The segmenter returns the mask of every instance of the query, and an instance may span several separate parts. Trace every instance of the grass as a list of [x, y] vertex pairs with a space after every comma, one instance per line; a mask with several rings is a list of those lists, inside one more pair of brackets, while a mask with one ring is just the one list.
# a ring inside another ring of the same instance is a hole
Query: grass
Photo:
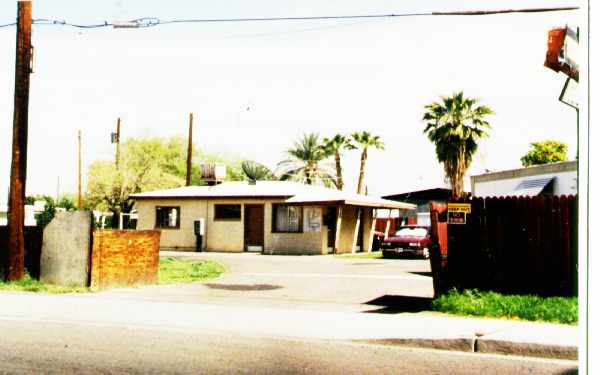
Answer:
[[[189, 260], [182, 260], [170, 257], [159, 259], [158, 284], [186, 283], [218, 277], [225, 271], [224, 267], [217, 263], [211, 261]], [[31, 278], [27, 273], [24, 278], [18, 281], [10, 282], [6, 282], [0, 281], [0, 291], [11, 291], [32, 292], [56, 294], [71, 293], [87, 293], [92, 291], [89, 287], [70, 286], [60, 286], [42, 283], [41, 281]]]
[[159, 284], [188, 283], [218, 277], [226, 270], [223, 266], [213, 261], [193, 260], [183, 260], [170, 257], [160, 258], [159, 271]]
[[44, 293], [56, 294], [69, 293], [85, 293], [90, 292], [90, 289], [86, 287], [74, 286], [61, 286], [43, 283], [40, 281], [32, 278], [27, 274], [20, 280], [12, 282], [8, 282], [0, 281], [0, 290], [9, 291], [20, 291]]
[[498, 293], [473, 290], [467, 290], [460, 292], [454, 289], [447, 293], [437, 298], [432, 303], [432, 309], [436, 311], [460, 315], [498, 318], [533, 321], [540, 321], [573, 325], [578, 324], [578, 297], [542, 297], [530, 295], [503, 295]]
[[351, 253], [347, 254], [338, 254], [334, 255], [334, 257], [344, 259], [381, 259], [382, 255], [381, 251], [375, 251], [371, 252], [364, 252], [352, 254]]

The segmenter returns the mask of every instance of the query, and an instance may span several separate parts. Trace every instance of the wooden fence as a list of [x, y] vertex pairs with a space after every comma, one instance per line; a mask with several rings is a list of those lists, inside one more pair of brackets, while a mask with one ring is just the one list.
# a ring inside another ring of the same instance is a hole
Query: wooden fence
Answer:
[[[25, 248], [25, 268], [32, 278], [39, 278], [40, 272], [40, 260], [42, 244], [42, 236], [43, 232], [42, 228], [35, 226], [24, 226]], [[8, 226], [0, 226], [0, 280], [2, 280], [7, 270], [8, 260]]]
[[[533, 294], [545, 296], [577, 296], [578, 259], [577, 244], [577, 196], [540, 196], [534, 197], [475, 198], [462, 202], [471, 203], [471, 213], [467, 215], [467, 224], [448, 224], [446, 237], [448, 245], [447, 259], [432, 257], [432, 270], [437, 294], [453, 287], [460, 288], [477, 288], [483, 290], [492, 290], [508, 294]], [[432, 222], [437, 223], [445, 214], [442, 207], [432, 207]], [[444, 242], [444, 234], [436, 230], [438, 226], [434, 224], [434, 233], [439, 239], [439, 243]]]

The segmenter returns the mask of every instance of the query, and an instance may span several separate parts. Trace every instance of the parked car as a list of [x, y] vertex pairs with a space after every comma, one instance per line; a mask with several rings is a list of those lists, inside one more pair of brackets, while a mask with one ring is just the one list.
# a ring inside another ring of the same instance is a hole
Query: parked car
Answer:
[[410, 226], [406, 226], [400, 227], [393, 236], [391, 236], [384, 240], [381, 246], [383, 258], [389, 258], [404, 255], [409, 255], [421, 257], [425, 259], [429, 259], [429, 249], [432, 243], [429, 226], [408, 225]]

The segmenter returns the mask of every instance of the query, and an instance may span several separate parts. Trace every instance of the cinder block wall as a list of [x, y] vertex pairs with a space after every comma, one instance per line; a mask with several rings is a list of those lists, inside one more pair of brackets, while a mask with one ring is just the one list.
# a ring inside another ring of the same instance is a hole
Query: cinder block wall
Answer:
[[156, 230], [95, 230], [93, 234], [92, 263], [91, 272], [91, 288], [96, 289], [102, 289], [115, 286], [127, 286], [145, 284], [152, 284], [157, 282], [159, 257], [160, 231]]
[[273, 233], [271, 236], [271, 247], [265, 250], [266, 254], [296, 255], [316, 255], [327, 254], [327, 231], [299, 233]]

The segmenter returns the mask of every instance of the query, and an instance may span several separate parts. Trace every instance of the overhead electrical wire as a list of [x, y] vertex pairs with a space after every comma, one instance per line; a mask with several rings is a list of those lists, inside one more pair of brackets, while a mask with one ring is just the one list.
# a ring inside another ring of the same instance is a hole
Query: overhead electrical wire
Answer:
[[[67, 22], [63, 20], [47, 19], [33, 19], [32, 24], [59, 25], [88, 29], [109, 27], [120, 28], [141, 28], [154, 27], [160, 25], [190, 23], [211, 23], [234, 22], [263, 22], [286, 21], [332, 20], [351, 19], [375, 19], [423, 16], [474, 16], [517, 13], [534, 13], [564, 11], [576, 10], [580, 7], [573, 6], [571, 7], [558, 7], [530, 8], [495, 10], [456, 11], [436, 12], [422, 12], [379, 14], [351, 15], [316, 16], [280, 17], [231, 18], [220, 18], [176, 19], [163, 21], [158, 18], [152, 17], [146, 17], [120, 22], [106, 22], [95, 24], [76, 24]], [[0, 28], [8, 27], [16, 25], [16, 22], [0, 25]]]

